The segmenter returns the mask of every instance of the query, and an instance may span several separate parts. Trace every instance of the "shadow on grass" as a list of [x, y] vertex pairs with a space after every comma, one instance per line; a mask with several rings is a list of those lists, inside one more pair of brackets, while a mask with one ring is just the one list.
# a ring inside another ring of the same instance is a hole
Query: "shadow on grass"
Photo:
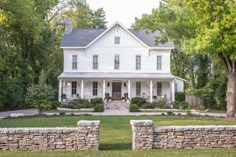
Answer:
[[104, 144], [100, 144], [100, 150], [131, 150], [132, 146], [131, 147], [131, 143], [106, 143]]

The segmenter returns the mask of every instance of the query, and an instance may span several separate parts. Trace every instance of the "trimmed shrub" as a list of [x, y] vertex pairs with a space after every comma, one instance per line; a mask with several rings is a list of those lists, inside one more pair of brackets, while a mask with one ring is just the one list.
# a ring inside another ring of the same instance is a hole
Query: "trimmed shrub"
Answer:
[[144, 104], [141, 106], [141, 108], [148, 109], [150, 108], [151, 109], [155, 108], [157, 105], [157, 103], [152, 103], [148, 102]]
[[164, 105], [165, 107], [167, 103], [166, 100], [159, 100], [157, 103], [157, 107], [160, 108], [164, 108]]
[[51, 108], [49, 109], [55, 109], [60, 106], [61, 106], [61, 102], [55, 101], [51, 101]]
[[174, 115], [176, 115], [171, 111], [167, 111], [167, 113], [166, 111], [167, 115], [171, 116]]
[[189, 106], [190, 105], [186, 102], [185, 101], [181, 102], [176, 102], [176, 107], [180, 109], [184, 109], [184, 110], [188, 108]]
[[102, 104], [96, 104], [94, 108], [94, 112], [103, 112], [104, 110], [104, 105]]
[[74, 102], [70, 102], [66, 105], [63, 105], [63, 107], [75, 109], [86, 108], [91, 108], [95, 106], [92, 104], [87, 103], [83, 104], [78, 101], [79, 102], [75, 101]]
[[175, 95], [175, 100], [179, 102], [181, 102], [185, 101], [185, 93], [183, 92], [176, 92]]
[[144, 98], [139, 97], [135, 97], [131, 99], [131, 104], [135, 104], [139, 107], [140, 107], [147, 102], [146, 101]]
[[139, 108], [138, 105], [134, 104], [131, 104], [129, 110], [131, 112], [139, 112]]
[[94, 98], [90, 99], [90, 103], [95, 105], [96, 104], [103, 104], [103, 99], [99, 97]]
[[89, 100], [87, 99], [76, 99], [71, 102], [75, 102], [81, 104], [89, 104]]

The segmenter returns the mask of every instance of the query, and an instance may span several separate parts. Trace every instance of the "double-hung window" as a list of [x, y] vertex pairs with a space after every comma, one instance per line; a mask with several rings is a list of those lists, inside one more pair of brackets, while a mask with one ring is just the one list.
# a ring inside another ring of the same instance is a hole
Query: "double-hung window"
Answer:
[[73, 81], [72, 84], [71, 91], [72, 95], [75, 95], [77, 92], [77, 82]]
[[162, 82], [157, 82], [157, 96], [162, 96]]
[[119, 55], [115, 55], [114, 58], [114, 69], [119, 69], [120, 63], [120, 56]]
[[141, 96], [141, 82], [136, 82], [136, 96]]
[[120, 44], [120, 37], [119, 36], [115, 36], [114, 39], [114, 43], [116, 44]]
[[92, 93], [93, 91], [93, 96], [97, 96], [98, 92], [98, 82], [93, 82], [93, 88], [92, 86], [93, 90]]
[[77, 69], [77, 55], [72, 55], [72, 69]]
[[93, 55], [93, 69], [98, 69], [98, 55]]
[[162, 68], [162, 56], [157, 56], [157, 63], [156, 61], [157, 65], [156, 64], [157, 68], [156, 66], [157, 70], [161, 70]]
[[141, 57], [142, 56], [138, 55], [136, 57], [136, 70], [140, 70], [141, 68]]

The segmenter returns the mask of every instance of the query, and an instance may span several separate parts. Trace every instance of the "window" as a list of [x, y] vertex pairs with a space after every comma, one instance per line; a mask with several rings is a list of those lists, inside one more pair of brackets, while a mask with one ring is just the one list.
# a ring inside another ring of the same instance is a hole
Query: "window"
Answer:
[[120, 37], [119, 36], [115, 36], [114, 41], [115, 44], [120, 44]]
[[141, 68], [141, 56], [137, 55], [136, 58], [136, 70], [140, 70]]
[[157, 82], [157, 96], [162, 96], [162, 83], [161, 82]]
[[77, 69], [77, 55], [73, 55], [72, 58], [72, 69]]
[[157, 70], [161, 70], [162, 68], [162, 56], [157, 56]]
[[93, 55], [93, 69], [98, 69], [98, 55]]
[[119, 69], [120, 60], [120, 56], [119, 55], [115, 55], [114, 62], [114, 69]]
[[178, 92], [178, 86], [176, 82], [175, 85], [175, 93]]
[[97, 82], [93, 82], [93, 96], [97, 96], [98, 90], [98, 83]]
[[71, 89], [72, 91], [71, 90], [72, 95], [76, 94], [77, 92], [77, 82], [73, 81], [72, 83], [72, 87]]
[[141, 82], [136, 82], [136, 96], [141, 96]]

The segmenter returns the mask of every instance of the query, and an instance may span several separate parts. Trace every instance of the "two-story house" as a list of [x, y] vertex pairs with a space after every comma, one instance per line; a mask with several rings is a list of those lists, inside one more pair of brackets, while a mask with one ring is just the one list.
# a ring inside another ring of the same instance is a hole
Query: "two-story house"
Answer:
[[68, 20], [66, 23], [65, 33], [61, 43], [61, 47], [64, 51], [64, 69], [62, 74], [58, 77], [59, 81], [59, 101], [61, 101], [61, 96], [64, 95], [69, 101], [75, 97], [84, 98], [100, 97], [104, 98], [108, 96], [115, 100], [120, 99], [125, 96], [129, 98], [136, 97], [148, 97], [149, 101], [153, 102], [153, 96], [160, 97], [164, 97], [170, 101], [175, 101], [175, 91], [184, 91], [184, 80], [170, 73], [170, 53], [174, 46], [171, 42], [155, 45], [155, 37], [161, 34], [157, 31], [152, 33], [141, 30], [136, 32], [132, 29], [126, 29], [121, 23], [116, 22], [107, 29], [73, 29], [72, 22]]

